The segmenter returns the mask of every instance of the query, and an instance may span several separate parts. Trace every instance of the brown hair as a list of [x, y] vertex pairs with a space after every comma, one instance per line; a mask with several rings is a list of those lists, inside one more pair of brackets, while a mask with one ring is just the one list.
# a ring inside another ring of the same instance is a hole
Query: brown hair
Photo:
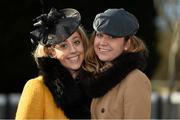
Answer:
[[[85, 55], [85, 61], [84, 59], [85, 63], [83, 65], [83, 69], [85, 69], [87, 71], [91, 72], [95, 74], [99, 72], [97, 71], [102, 71], [99, 69], [106, 65], [106, 63], [102, 61], [101, 62], [95, 53], [94, 48], [94, 41], [96, 33], [95, 31], [94, 31], [91, 36], [90, 41], [90, 43], [87, 51]], [[126, 42], [129, 41], [130, 43], [130, 47], [127, 51], [123, 51], [127, 53], [132, 52], [139, 52], [141, 51], [147, 53], [147, 49], [144, 43], [141, 39], [134, 35], [133, 36], [129, 36], [125, 37], [124, 38]]]
[[125, 37], [125, 41], [129, 41], [128, 40], [130, 41], [130, 49], [129, 47], [128, 52], [136, 52], [143, 51], [147, 51], [146, 45], [144, 43], [140, 38], [134, 35], [130, 37], [129, 38], [129, 39], [126, 39]]

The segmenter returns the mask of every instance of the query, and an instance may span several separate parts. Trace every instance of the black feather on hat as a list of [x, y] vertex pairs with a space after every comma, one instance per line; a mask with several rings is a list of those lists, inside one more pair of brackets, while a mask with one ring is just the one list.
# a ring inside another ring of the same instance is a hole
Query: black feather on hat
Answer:
[[114, 9], [109, 9], [105, 11], [102, 13], [97, 14], [94, 20], [93, 25], [94, 30], [100, 32], [110, 35], [118, 37], [122, 37], [129, 36], [136, 34], [139, 28], [139, 24], [137, 18], [135, 16], [124, 9], [122, 8], [118, 9], [112, 8]]
[[34, 19], [35, 22], [34, 25], [37, 28], [31, 32], [30, 33], [31, 41], [40, 43], [43, 45], [48, 46], [60, 43], [62, 42], [72, 35], [77, 29], [80, 24], [81, 17], [80, 13], [76, 10], [72, 8], [66, 8], [58, 11], [54, 8], [52, 8], [48, 14], [43, 14], [39, 16]]

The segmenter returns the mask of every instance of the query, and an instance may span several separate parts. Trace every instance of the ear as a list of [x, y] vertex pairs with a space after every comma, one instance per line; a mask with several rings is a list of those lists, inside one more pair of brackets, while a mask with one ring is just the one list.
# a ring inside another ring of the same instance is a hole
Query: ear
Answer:
[[124, 47], [124, 51], [128, 51], [130, 48], [131, 42], [129, 38], [128, 41], [125, 42]]
[[53, 49], [55, 48], [49, 47], [47, 49], [47, 54], [52, 58], [56, 58], [56, 51]]

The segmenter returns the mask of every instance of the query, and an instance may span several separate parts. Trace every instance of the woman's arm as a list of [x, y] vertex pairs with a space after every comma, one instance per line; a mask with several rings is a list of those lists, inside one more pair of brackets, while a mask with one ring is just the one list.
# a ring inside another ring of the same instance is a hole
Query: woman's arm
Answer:
[[137, 70], [136, 70], [132, 72], [130, 76], [127, 76], [126, 80], [125, 78], [126, 85], [125, 83], [124, 98], [124, 118], [127, 119], [150, 119], [151, 111], [151, 85], [150, 81], [141, 71]]
[[16, 114], [16, 118], [14, 118], [18, 120], [23, 119], [43, 119], [44, 99], [44, 89], [42, 85], [41, 81], [34, 79], [33, 80], [29, 80], [25, 85], [22, 93], [20, 99], [17, 110]]

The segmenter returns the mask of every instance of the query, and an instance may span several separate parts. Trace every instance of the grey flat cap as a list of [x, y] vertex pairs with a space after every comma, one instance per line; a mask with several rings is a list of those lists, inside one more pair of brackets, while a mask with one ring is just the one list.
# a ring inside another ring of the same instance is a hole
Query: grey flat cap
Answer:
[[34, 25], [37, 28], [31, 32], [30, 31], [30, 36], [33, 42], [40, 43], [43, 45], [49, 46], [52, 45], [60, 43], [67, 39], [69, 37], [76, 31], [80, 24], [81, 19], [81, 15], [80, 14], [77, 10], [72, 8], [68, 8], [62, 9], [58, 11], [54, 8], [52, 8], [48, 14], [43, 14], [37, 17], [36, 17]]
[[122, 37], [129, 36], [136, 34], [139, 28], [139, 24], [137, 18], [135, 16], [124, 9], [123, 8], [117, 9], [113, 8], [115, 9], [109, 9], [105, 11], [102, 13], [97, 14], [94, 20], [93, 25], [94, 30], [100, 32], [110, 35], [118, 37]]

